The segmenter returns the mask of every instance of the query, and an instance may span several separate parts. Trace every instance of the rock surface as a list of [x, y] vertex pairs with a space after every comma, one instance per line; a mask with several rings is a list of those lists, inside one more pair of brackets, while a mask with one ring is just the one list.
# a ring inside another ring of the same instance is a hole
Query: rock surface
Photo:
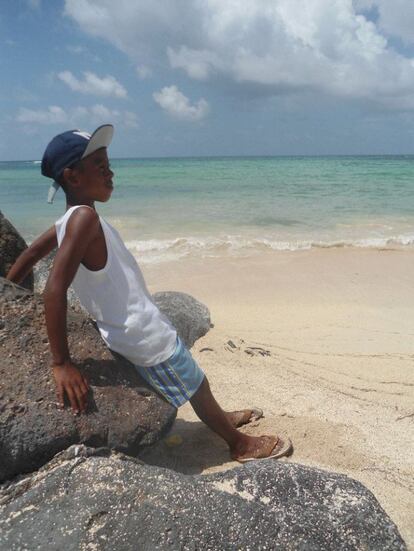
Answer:
[[56, 407], [55, 386], [49, 367], [50, 359], [42, 301], [40, 297], [32, 294], [0, 277], [0, 480], [8, 479], [19, 473], [29, 472], [38, 468], [60, 451], [73, 444], [81, 442], [94, 446], [107, 446], [127, 453], [136, 454], [141, 447], [155, 442], [169, 430], [176, 416], [176, 410], [148, 388], [131, 365], [126, 361], [112, 355], [102, 341], [92, 322], [79, 313], [68, 309], [68, 331], [69, 345], [73, 358], [90, 382], [91, 392], [87, 414], [75, 416], [67, 407], [63, 412]]
[[159, 292], [154, 294], [152, 298], [158, 307], [176, 328], [179, 335], [186, 344], [187, 348], [191, 348], [196, 340], [200, 338], [206, 334], [212, 326], [208, 308], [190, 295], [180, 292]]
[[[18, 256], [27, 248], [25, 241], [14, 227], [4, 216], [0, 210], [0, 276], [5, 277]], [[33, 290], [33, 273], [30, 273], [22, 283], [22, 287]]]
[[15, 551], [22, 549], [39, 550], [61, 550], [116, 549], [120, 551], [154, 550], [310, 550], [379, 551], [404, 550], [405, 546], [397, 530], [371, 493], [359, 483], [343, 475], [337, 475], [295, 464], [272, 461], [255, 462], [233, 470], [207, 476], [186, 476], [164, 469], [148, 466], [125, 456], [78, 446], [73, 446], [55, 458], [39, 472], [3, 487], [0, 492], [0, 548]]

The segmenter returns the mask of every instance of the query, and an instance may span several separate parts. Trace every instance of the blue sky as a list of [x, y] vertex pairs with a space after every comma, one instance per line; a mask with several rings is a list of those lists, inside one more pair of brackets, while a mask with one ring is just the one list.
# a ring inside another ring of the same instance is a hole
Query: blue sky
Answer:
[[117, 129], [110, 154], [118, 157], [229, 155], [396, 154], [414, 154], [414, 2], [409, 0], [243, 0], [71, 0], [3, 0], [0, 5], [0, 160], [39, 159], [50, 137], [73, 127], [91, 131], [101, 123], [112, 122]]

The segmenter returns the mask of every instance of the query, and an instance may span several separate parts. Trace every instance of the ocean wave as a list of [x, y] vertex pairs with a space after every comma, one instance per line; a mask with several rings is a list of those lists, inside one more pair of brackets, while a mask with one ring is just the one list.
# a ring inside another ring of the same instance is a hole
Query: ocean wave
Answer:
[[383, 249], [408, 248], [414, 246], [414, 234], [385, 237], [374, 237], [360, 239], [316, 240], [301, 240], [281, 241], [264, 238], [248, 238], [240, 236], [210, 237], [203, 238], [189, 237], [180, 237], [169, 239], [132, 240], [125, 242], [128, 248], [142, 263], [156, 263], [169, 261], [191, 256], [206, 258], [212, 258], [224, 256], [247, 256], [267, 251], [287, 251], [294, 252], [321, 248], [325, 249], [334, 248], [356, 248]]

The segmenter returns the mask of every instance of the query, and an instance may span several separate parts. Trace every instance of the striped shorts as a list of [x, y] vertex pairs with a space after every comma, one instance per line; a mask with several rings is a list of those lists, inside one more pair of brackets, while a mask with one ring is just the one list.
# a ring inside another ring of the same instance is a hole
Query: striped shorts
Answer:
[[186, 403], [194, 394], [200, 386], [204, 378], [204, 374], [180, 338], [177, 335], [177, 342], [175, 350], [171, 357], [165, 361], [156, 365], [149, 367], [135, 366], [141, 376], [170, 403], [177, 408]]

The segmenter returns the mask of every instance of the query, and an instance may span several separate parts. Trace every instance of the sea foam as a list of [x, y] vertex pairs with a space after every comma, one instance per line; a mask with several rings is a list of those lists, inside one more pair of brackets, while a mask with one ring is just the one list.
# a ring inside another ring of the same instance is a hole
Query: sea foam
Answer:
[[142, 263], [158, 263], [176, 260], [187, 257], [204, 258], [217, 258], [223, 256], [245, 257], [268, 251], [288, 251], [293, 252], [321, 248], [356, 248], [381, 249], [402, 249], [414, 247], [414, 234], [350, 240], [352, 239], [322, 240], [295, 240], [287, 241], [265, 238], [247, 238], [238, 235], [234, 236], [208, 237], [204, 238], [196, 237], [179, 237], [168, 239], [133, 240], [125, 242], [128, 248]]

